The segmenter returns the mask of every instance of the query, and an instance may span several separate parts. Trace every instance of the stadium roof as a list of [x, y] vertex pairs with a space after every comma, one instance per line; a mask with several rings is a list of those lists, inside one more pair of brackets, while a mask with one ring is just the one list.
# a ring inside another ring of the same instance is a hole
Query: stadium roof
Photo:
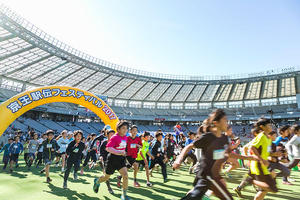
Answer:
[[171, 108], [178, 109], [187, 108], [194, 109], [212, 107], [243, 107], [249, 105], [270, 105], [286, 103], [294, 103], [296, 99], [297, 82], [300, 71], [300, 67], [293, 67], [250, 74], [215, 76], [181, 76], [147, 72], [133, 69], [114, 64], [88, 55], [67, 45], [44, 32], [3, 5], [0, 8], [0, 87], [5, 88], [11, 87], [18, 91], [26, 90], [36, 86], [51, 85], [64, 85], [76, 87], [98, 94], [109, 96], [109, 103], [119, 106], [154, 108]]

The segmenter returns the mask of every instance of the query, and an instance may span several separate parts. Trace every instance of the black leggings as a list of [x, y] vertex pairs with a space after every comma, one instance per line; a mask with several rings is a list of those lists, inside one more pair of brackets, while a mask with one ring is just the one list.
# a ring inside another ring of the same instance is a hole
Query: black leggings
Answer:
[[196, 180], [195, 179], [195, 184], [193, 190], [189, 192], [186, 196], [181, 199], [182, 200], [198, 200], [202, 198], [204, 196], [208, 189], [212, 190], [217, 197], [222, 200], [233, 200], [233, 198], [230, 193], [227, 189], [225, 185], [219, 180], [221, 179], [213, 179], [209, 176], [205, 177], [207, 178], [200, 178]]
[[96, 152], [93, 150], [89, 152], [88, 153], [86, 157], [84, 162], [83, 167], [87, 166], [88, 163], [91, 158], [93, 162], [96, 162], [97, 161]]
[[183, 159], [184, 162], [186, 158], [190, 157], [191, 158], [193, 162], [193, 167], [197, 162], [197, 158], [194, 153], [190, 153], [186, 155]]
[[37, 155], [37, 157], [35, 161], [36, 165], [37, 166], [38, 166], [42, 163], [43, 159], [43, 152], [38, 152]]
[[80, 167], [80, 160], [69, 158], [67, 160], [67, 168], [64, 175], [64, 181], [66, 182], [69, 176], [72, 166], [74, 165], [74, 174], [76, 174]]
[[163, 161], [163, 157], [157, 157], [153, 160], [151, 160], [151, 163], [149, 168], [150, 170], [156, 165], [154, 164], [159, 164], [161, 167], [163, 178], [166, 179], [167, 177], [167, 172], [166, 165]]
[[297, 165], [300, 161], [300, 159], [295, 159], [289, 163], [287, 167], [290, 169], [294, 168], [296, 165], [297, 167]]

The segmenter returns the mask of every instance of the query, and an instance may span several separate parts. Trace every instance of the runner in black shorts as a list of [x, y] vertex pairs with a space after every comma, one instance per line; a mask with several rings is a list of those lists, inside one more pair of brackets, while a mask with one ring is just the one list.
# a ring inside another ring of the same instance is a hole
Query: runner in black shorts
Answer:
[[108, 142], [106, 146], [106, 150], [109, 152], [106, 164], [105, 170], [105, 174], [99, 178], [94, 179], [94, 184], [93, 189], [95, 193], [98, 193], [99, 188], [101, 183], [107, 181], [110, 177], [117, 169], [122, 176], [123, 182], [123, 183], [121, 199], [126, 200], [131, 199], [127, 196], [128, 180], [128, 176], [126, 164], [126, 151], [127, 139], [126, 134], [128, 130], [129, 124], [128, 122], [124, 121], [120, 121], [117, 125], [117, 133], [114, 135], [112, 137]]
[[228, 200], [232, 200], [233, 198], [227, 189], [225, 183], [224, 179], [220, 176], [219, 172], [221, 169], [221, 165], [227, 160], [228, 156], [241, 159], [252, 159], [252, 157], [241, 156], [236, 154], [231, 153], [230, 145], [228, 141], [228, 137], [221, 133], [227, 130], [227, 118], [225, 113], [222, 109], [218, 109], [209, 115], [208, 122], [205, 126], [204, 133], [192, 143], [185, 147], [174, 163], [173, 166], [174, 169], [178, 169], [183, 161], [185, 155], [193, 148], [198, 148], [202, 149], [202, 155], [200, 161], [200, 165], [198, 165], [197, 173], [196, 177], [194, 181], [194, 188], [181, 200], [190, 200], [201, 199], [205, 194], [208, 189], [211, 189], [218, 198]]
[[[140, 137], [137, 137], [138, 130], [137, 126], [134, 125], [130, 127], [130, 133], [131, 135], [127, 137], [127, 144], [126, 151], [127, 157], [126, 155], [127, 164], [127, 168], [129, 168], [133, 167], [134, 171], [134, 187], [140, 187], [140, 185], [137, 181], [136, 177], [137, 177], [138, 168], [138, 164], [136, 162], [137, 155], [139, 150], [142, 146], [142, 142]], [[121, 183], [121, 176], [119, 176], [118, 179], [117, 186], [120, 187]]]
[[[105, 131], [105, 135], [107, 138], [108, 139], [103, 139], [105, 140], [101, 143], [100, 148], [100, 156], [101, 160], [100, 164], [103, 170], [104, 175], [105, 173], [105, 168], [107, 167], [106, 163], [107, 165], [107, 157], [109, 153], [109, 152], [106, 151], [106, 146], [111, 137], [115, 134], [115, 131], [111, 129]], [[110, 194], [114, 194], [114, 193], [112, 189], [110, 184], [110, 180], [107, 180], [106, 183], [108, 190]]]

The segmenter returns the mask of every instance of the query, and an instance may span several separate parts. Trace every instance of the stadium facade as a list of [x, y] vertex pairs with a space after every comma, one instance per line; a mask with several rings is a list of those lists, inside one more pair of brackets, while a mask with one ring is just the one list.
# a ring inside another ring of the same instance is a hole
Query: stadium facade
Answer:
[[[249, 74], [214, 76], [182, 76], [147, 72], [117, 65], [88, 55], [67, 45], [44, 32], [9, 9], [2, 5], [0, 10], [0, 101], [4, 101], [16, 94], [35, 87], [51, 85], [62, 85], [75, 87], [86, 90], [98, 95], [106, 96], [108, 102], [121, 119], [125, 119], [138, 121], [193, 122], [203, 120], [213, 108], [225, 108], [231, 120], [252, 120], [262, 115], [276, 118], [298, 121], [300, 114], [300, 67], [288, 67], [281, 69]], [[36, 111], [68, 115], [80, 115], [88, 117], [96, 117], [85, 109], [77, 106], [61, 103], [46, 105], [35, 109]]]

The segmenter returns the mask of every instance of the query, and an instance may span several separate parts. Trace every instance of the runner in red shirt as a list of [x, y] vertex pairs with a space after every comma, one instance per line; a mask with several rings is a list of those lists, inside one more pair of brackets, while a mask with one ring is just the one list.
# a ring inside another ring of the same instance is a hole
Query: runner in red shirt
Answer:
[[[134, 125], [130, 127], [130, 136], [128, 136], [127, 141], [126, 154], [127, 164], [127, 168], [129, 168], [133, 167], [134, 171], [134, 187], [140, 187], [140, 184], [138, 183], [136, 178], [138, 170], [138, 164], [136, 161], [137, 155], [139, 151], [139, 147], [140, 149], [142, 146], [142, 142], [140, 137], [137, 137], [138, 129], [138, 127]], [[119, 176], [118, 179], [117, 186], [120, 186], [121, 182], [121, 176]]]

